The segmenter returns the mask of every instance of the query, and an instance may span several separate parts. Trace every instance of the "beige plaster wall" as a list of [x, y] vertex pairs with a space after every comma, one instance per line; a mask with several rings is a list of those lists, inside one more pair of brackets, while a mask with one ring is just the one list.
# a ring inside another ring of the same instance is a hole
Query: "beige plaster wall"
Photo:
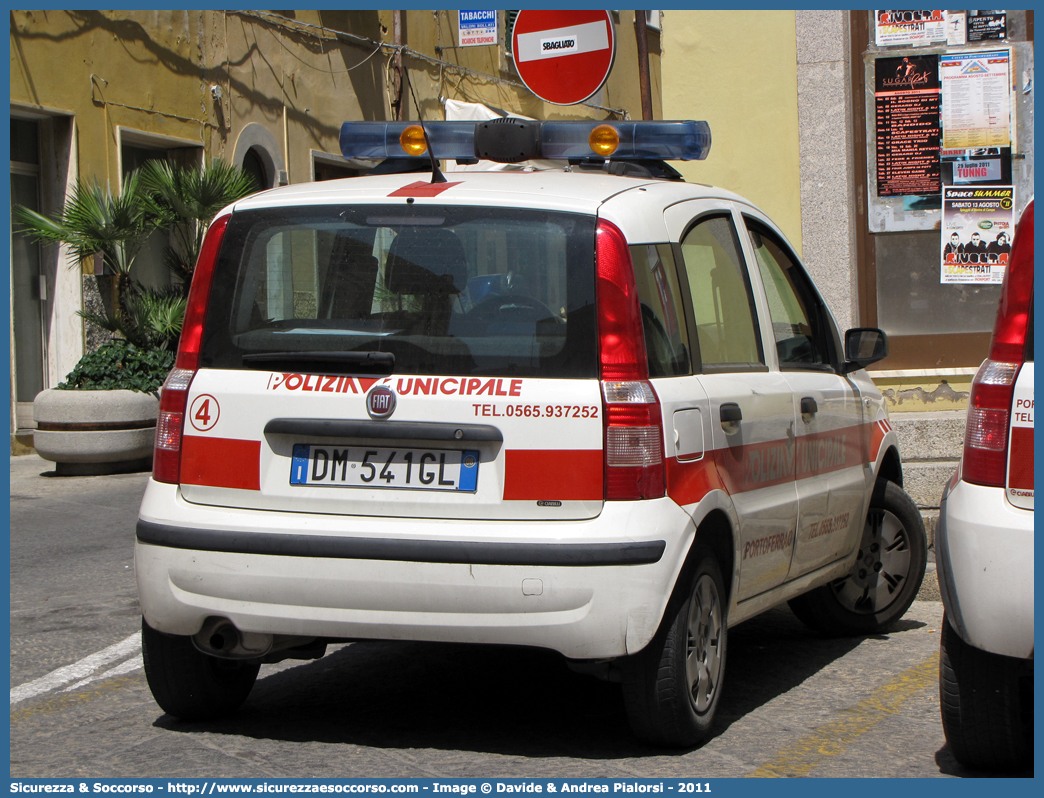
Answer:
[[[75, 116], [79, 144], [78, 175], [119, 184], [119, 128], [141, 131], [204, 148], [208, 157], [232, 158], [240, 133], [253, 122], [261, 125], [276, 139], [290, 183], [311, 179], [311, 150], [337, 154], [339, 125], [345, 120], [394, 118], [389, 88], [391, 53], [337, 32], [385, 43], [393, 42], [392, 11], [280, 11], [281, 20], [264, 11], [12, 11], [11, 16], [10, 84], [12, 104], [60, 111]], [[404, 11], [403, 43], [428, 58], [403, 57], [426, 119], [442, 119], [441, 97], [477, 102], [540, 118], [605, 117], [605, 113], [589, 106], [555, 106], [543, 103], [522, 86], [500, 47], [455, 48], [457, 19], [454, 11]], [[606, 86], [590, 99], [593, 104], [626, 111], [633, 119], [641, 116], [633, 11], [619, 11], [617, 59]], [[654, 113], [660, 115], [660, 33], [648, 32]], [[452, 69], [451, 63], [470, 68], [474, 74]], [[407, 118], [417, 118], [410, 98]], [[213, 97], [214, 86], [221, 88], [221, 98]], [[448, 64], [430, 62], [441, 56]]]
[[694, 11], [664, 10], [663, 52], [661, 60], [664, 118], [707, 120], [712, 130], [712, 148], [706, 161], [675, 164], [687, 180], [717, 185], [742, 195], [763, 209], [777, 223], [797, 250], [801, 252], [801, 209], [795, 13], [791, 11]]
[[[252, 12], [176, 11], [79, 11], [11, 12], [11, 103], [59, 110], [76, 116], [79, 154], [78, 175], [119, 183], [119, 128], [138, 131], [205, 148], [208, 156], [231, 159], [238, 134], [250, 123], [261, 123], [276, 139], [284, 156], [289, 153], [291, 180], [310, 180], [310, 148], [338, 154], [337, 134], [343, 119], [380, 118], [386, 105], [383, 79], [386, 56], [363, 61], [374, 48], [338, 40], [329, 33], [320, 38]], [[360, 36], [382, 38], [377, 11], [341, 12], [340, 28], [357, 28]], [[320, 25], [323, 12], [286, 12], [305, 24]], [[221, 87], [221, 98], [213, 97], [213, 86]]]

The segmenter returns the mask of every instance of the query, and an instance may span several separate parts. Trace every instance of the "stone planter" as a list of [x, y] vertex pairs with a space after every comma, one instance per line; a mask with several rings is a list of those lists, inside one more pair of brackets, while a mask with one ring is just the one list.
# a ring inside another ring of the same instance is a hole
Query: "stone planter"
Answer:
[[33, 405], [33, 413], [37, 426], [34, 436], [34, 447], [41, 457], [56, 463], [56, 472], [60, 475], [86, 475], [120, 473], [150, 469], [159, 403], [155, 395], [126, 390], [64, 390], [48, 389], [37, 395]]

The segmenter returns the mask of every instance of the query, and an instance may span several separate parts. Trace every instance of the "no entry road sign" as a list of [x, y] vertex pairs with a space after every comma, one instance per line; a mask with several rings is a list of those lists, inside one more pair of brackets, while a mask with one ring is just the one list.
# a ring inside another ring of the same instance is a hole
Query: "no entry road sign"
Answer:
[[616, 40], [610, 12], [602, 10], [561, 11], [555, 10], [523, 10], [518, 13], [512, 36], [512, 46], [517, 69], [524, 84], [541, 99], [554, 104], [569, 105], [583, 102], [600, 89], [610, 73], [615, 56]]

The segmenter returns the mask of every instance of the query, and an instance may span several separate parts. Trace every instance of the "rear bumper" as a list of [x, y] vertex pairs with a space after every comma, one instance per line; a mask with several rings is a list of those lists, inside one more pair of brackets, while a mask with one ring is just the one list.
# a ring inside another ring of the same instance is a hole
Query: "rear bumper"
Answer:
[[1015, 508], [1006, 500], [1004, 488], [991, 488], [958, 481], [944, 491], [936, 540], [937, 571], [944, 605], [951, 623], [965, 642], [988, 652], [1022, 658], [1033, 657], [1034, 589], [1034, 524], [1032, 511]]
[[141, 509], [135, 555], [138, 586], [143, 613], [153, 628], [176, 634], [195, 634], [208, 616], [226, 617], [243, 631], [310, 636], [516, 644], [551, 648], [573, 658], [615, 657], [641, 650], [654, 634], [695, 531], [690, 516], [670, 500], [607, 503], [598, 518], [581, 521], [533, 522], [489, 522], [399, 519], [240, 510], [185, 503], [176, 487], [150, 481]]

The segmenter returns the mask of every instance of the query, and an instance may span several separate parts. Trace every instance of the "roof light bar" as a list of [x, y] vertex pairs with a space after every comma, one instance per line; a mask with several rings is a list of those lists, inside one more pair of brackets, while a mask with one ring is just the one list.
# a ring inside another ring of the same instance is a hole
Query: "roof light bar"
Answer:
[[711, 141], [710, 127], [706, 122], [688, 121], [655, 121], [598, 123], [570, 121], [547, 121], [541, 125], [541, 157], [551, 159], [585, 159], [601, 157], [591, 147], [590, 134], [597, 126], [614, 128], [619, 138], [619, 144], [609, 157], [614, 160], [704, 160], [709, 152]]
[[[701, 121], [653, 121], [625, 122], [525, 120], [525, 128], [538, 128], [534, 148], [523, 153], [519, 152], [517, 126], [470, 122], [430, 122], [424, 124], [435, 158], [467, 160], [479, 157], [476, 142], [476, 128], [481, 125], [481, 157], [505, 163], [517, 162], [520, 157], [569, 160], [609, 159], [614, 160], [701, 160], [707, 158], [711, 142], [710, 125]], [[341, 152], [347, 159], [378, 160], [427, 157], [426, 151], [416, 145], [417, 137], [406, 132], [409, 127], [419, 128], [416, 122], [344, 122], [340, 135]]]
[[[403, 135], [407, 128], [416, 128], [420, 133], [420, 127], [417, 123], [401, 122], [345, 122], [342, 126], [339, 139], [342, 155], [349, 159], [372, 160], [397, 159], [413, 157], [427, 159], [426, 148], [417, 150], [413, 144], [416, 140], [416, 136], [409, 134]], [[424, 123], [435, 157], [441, 159], [474, 159], [474, 122], [434, 122]], [[403, 148], [410, 145], [409, 150]]]

